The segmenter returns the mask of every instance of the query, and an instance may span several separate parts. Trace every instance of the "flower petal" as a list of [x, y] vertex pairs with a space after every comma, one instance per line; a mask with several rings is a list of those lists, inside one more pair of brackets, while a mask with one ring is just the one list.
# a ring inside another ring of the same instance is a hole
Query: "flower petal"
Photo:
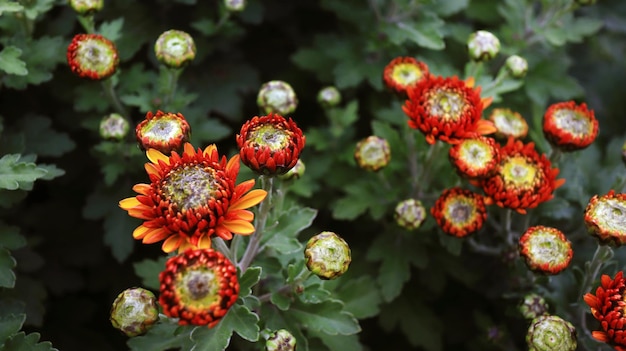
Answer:
[[164, 163], [169, 165], [169, 157], [168, 157], [159, 151], [155, 149], [148, 149], [146, 153], [146, 154], [148, 158], [153, 164], [157, 165], [159, 164], [159, 160], [164, 162]]
[[151, 230], [153, 230], [153, 228], [149, 228], [142, 225], [140, 226], [139, 226], [134, 230], [132, 235], [134, 239], [141, 239]]
[[119, 207], [127, 211], [135, 208], [141, 204], [137, 199], [136, 197], [130, 197], [132, 198], [127, 198], [120, 201], [119, 202]]
[[252, 234], [255, 230], [254, 226], [249, 222], [244, 220], [226, 220], [221, 223], [226, 229], [234, 233], [241, 235]]
[[162, 243], [162, 250], [167, 253], [171, 252], [175, 250], [180, 247], [183, 242], [184, 238], [182, 236], [178, 235], [172, 235]]
[[148, 184], [144, 184], [140, 183], [141, 184], [137, 184], [132, 187], [133, 191], [143, 195], [147, 195], [149, 192], [151, 188], [152, 187]]
[[251, 191], [230, 205], [229, 210], [233, 210], [246, 209], [256, 205], [263, 201], [267, 195], [267, 191], [260, 189], [256, 189]]
[[161, 241], [165, 239], [170, 235], [171, 235], [171, 232], [165, 228], [158, 228], [153, 230], [146, 234], [142, 241], [142, 243], [146, 244], [150, 244], [155, 243]]

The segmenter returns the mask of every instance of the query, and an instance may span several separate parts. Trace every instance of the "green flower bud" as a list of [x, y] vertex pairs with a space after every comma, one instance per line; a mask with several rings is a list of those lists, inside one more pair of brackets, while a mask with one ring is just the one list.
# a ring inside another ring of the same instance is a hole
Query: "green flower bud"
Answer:
[[517, 55], [513, 55], [508, 57], [505, 63], [507, 69], [511, 75], [515, 78], [521, 78], [525, 76], [528, 70], [528, 65], [527, 60]]
[[351, 251], [347, 243], [343, 239], [333, 232], [325, 231], [310, 238], [307, 244], [304, 252], [306, 261], [307, 268], [319, 277], [327, 280], [334, 279], [344, 274], [347, 270], [351, 261]]
[[168, 30], [159, 36], [155, 44], [154, 49], [157, 59], [166, 66], [172, 68], [180, 68], [186, 65], [194, 59], [196, 54], [196, 47], [193, 39], [187, 32], [176, 30]]
[[390, 147], [386, 139], [375, 136], [370, 136], [359, 141], [356, 146], [354, 157], [359, 167], [369, 171], [377, 171], [387, 166], [391, 158]]
[[408, 230], [414, 230], [420, 227], [426, 218], [426, 211], [421, 201], [414, 199], [408, 199], [398, 203], [395, 208], [394, 217], [398, 225]]
[[468, 40], [468, 45], [469, 55], [472, 60], [479, 61], [485, 61], [493, 59], [499, 52], [500, 48], [500, 42], [498, 38], [490, 32], [481, 30], [471, 34]]
[[286, 181], [299, 179], [304, 173], [305, 171], [305, 166], [304, 162], [300, 159], [299, 158], [296, 164], [296, 165], [284, 174], [278, 176], [279, 179]]
[[233, 12], [240, 12], [244, 10], [246, 6], [246, 0], [224, 0], [224, 4], [227, 10]]
[[116, 113], [112, 113], [104, 117], [101, 121], [99, 126], [99, 130], [100, 136], [104, 139], [118, 140], [122, 140], [126, 136], [129, 131], [130, 126], [128, 121], [122, 116]]
[[288, 331], [284, 329], [281, 329], [276, 331], [270, 335], [266, 342], [265, 351], [296, 351], [296, 340], [294, 336]]
[[113, 326], [121, 331], [126, 335], [130, 337], [141, 335], [146, 333], [159, 319], [156, 298], [152, 292], [142, 288], [131, 288], [125, 290], [117, 296], [112, 306], [110, 316], [110, 320]]
[[540, 316], [547, 314], [548, 309], [548, 305], [543, 297], [537, 294], [533, 293], [528, 293], [524, 298], [519, 307], [519, 311], [520, 311], [524, 318], [531, 320]]
[[572, 351], [576, 350], [577, 346], [576, 330], [572, 324], [557, 316], [549, 315], [543, 315], [532, 320], [526, 336], [526, 341], [530, 351]]
[[317, 99], [318, 103], [324, 108], [330, 108], [338, 105], [341, 101], [341, 95], [338, 89], [333, 86], [329, 86], [322, 89], [318, 92]]
[[294, 112], [298, 104], [298, 100], [292, 87], [286, 82], [278, 80], [275, 80], [264, 83], [260, 89], [257, 98], [257, 103], [260, 109], [266, 114], [274, 113], [285, 116]]
[[69, 3], [73, 10], [80, 15], [86, 16], [92, 15], [100, 11], [103, 7], [103, 0], [69, 0]]

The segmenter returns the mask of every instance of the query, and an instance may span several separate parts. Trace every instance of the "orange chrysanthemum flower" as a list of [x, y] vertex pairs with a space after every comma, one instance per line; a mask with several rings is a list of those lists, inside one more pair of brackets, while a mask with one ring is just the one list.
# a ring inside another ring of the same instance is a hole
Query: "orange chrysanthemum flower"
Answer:
[[490, 176], [495, 170], [500, 159], [499, 152], [499, 146], [493, 138], [482, 136], [465, 139], [454, 145], [449, 150], [449, 158], [452, 164], [461, 176], [471, 179], [484, 178]]
[[481, 119], [483, 109], [490, 103], [489, 99], [480, 100], [480, 88], [473, 88], [473, 78], [466, 82], [460, 80], [456, 77], [443, 77], [430, 75], [407, 89], [408, 98], [402, 109], [409, 118], [408, 125], [412, 128], [420, 130], [426, 137], [426, 141], [432, 145], [437, 139], [452, 144], [458, 143], [460, 140], [496, 132], [493, 122]]
[[159, 110], [154, 114], [149, 111], [141, 122], [136, 127], [135, 132], [139, 147], [143, 150], [147, 150], [151, 148], [156, 149], [162, 153], [167, 155], [174, 151], [180, 151], [184, 143], [188, 142], [190, 135], [190, 127], [184, 116], [180, 113], [165, 113]]
[[256, 116], [244, 123], [236, 139], [239, 148], [242, 162], [251, 169], [258, 173], [266, 175], [280, 175], [284, 174], [296, 165], [300, 154], [305, 144], [305, 137], [301, 130], [291, 118], [288, 120], [277, 114], [271, 113], [266, 116]]
[[623, 271], [619, 271], [612, 280], [609, 275], [601, 275], [601, 286], [598, 287], [595, 294], [590, 293], [584, 294], [584, 300], [590, 308], [593, 316], [599, 321], [601, 330], [592, 332], [592, 335], [596, 340], [610, 344], [615, 350], [622, 351], [626, 351], [626, 318], [624, 315], [624, 306], [626, 306], [626, 282]]
[[177, 318], [180, 325], [194, 325], [214, 327], [225, 315], [238, 298], [239, 286], [236, 267], [221, 253], [212, 249], [188, 249], [181, 253], [166, 260], [166, 269], [159, 274], [160, 290], [159, 302], [163, 309], [163, 313], [170, 318]]
[[385, 66], [383, 73], [383, 82], [388, 88], [400, 95], [406, 97], [406, 92], [408, 87], [413, 86], [419, 81], [429, 75], [429, 70], [427, 65], [423, 62], [419, 61], [412, 57], [396, 57]]
[[545, 155], [539, 155], [535, 149], [533, 142], [526, 144], [511, 137], [505, 146], [500, 148], [500, 162], [497, 166], [494, 175], [483, 180], [480, 185], [488, 198], [498, 206], [513, 209], [522, 214], [526, 214], [526, 209], [534, 208], [541, 203], [552, 199], [554, 190], [563, 184], [565, 179], [555, 179], [559, 172], [559, 168], [552, 168], [550, 161]]
[[533, 271], [548, 274], [556, 274], [567, 268], [573, 256], [573, 252], [569, 241], [561, 231], [555, 228], [538, 225], [528, 228], [519, 240], [520, 255], [523, 257], [529, 269]]
[[101, 80], [109, 77], [114, 74], [119, 63], [119, 58], [117, 49], [114, 43], [100, 34], [76, 34], [66, 50], [67, 61], [73, 73], [82, 78], [87, 78], [93, 80]]
[[466, 189], [455, 187], [456, 188], [447, 189], [442, 193], [430, 211], [441, 229], [447, 234], [458, 237], [464, 237], [481, 229], [486, 219], [487, 215], [484, 201], [482, 196]]
[[599, 239], [600, 243], [618, 246], [626, 244], [626, 194], [622, 193], [616, 194], [614, 190], [610, 190], [607, 194], [602, 196], [594, 195], [590, 200], [584, 212], [584, 219], [586, 226], [591, 234]]
[[588, 109], [585, 103], [578, 105], [573, 101], [552, 104], [545, 112], [543, 122], [543, 131], [546, 138], [554, 146], [564, 151], [571, 151], [583, 149], [590, 145], [595, 139], [598, 133], [599, 126], [593, 110]]
[[148, 149], [147, 156], [151, 162], [145, 164], [145, 168], [151, 180], [151, 184], [137, 184], [132, 189], [140, 195], [122, 200], [118, 205], [128, 212], [130, 216], [145, 220], [142, 224], [134, 230], [133, 237], [147, 244], [163, 241], [162, 248], [166, 253], [177, 249], [181, 251], [189, 247], [206, 248], [211, 247], [211, 238], [215, 235], [229, 241], [233, 234], [248, 235], [253, 233], [255, 229], [251, 222], [254, 216], [252, 212], [247, 209], [261, 202], [266, 196], [266, 191], [258, 189], [249, 191], [255, 184], [253, 179], [235, 185], [240, 165], [238, 155], [227, 161], [225, 156], [220, 157], [215, 145], [211, 145], [204, 149], [195, 150], [191, 144], [186, 143], [182, 155], [172, 151], [171, 156], [166, 156], [155, 149]]

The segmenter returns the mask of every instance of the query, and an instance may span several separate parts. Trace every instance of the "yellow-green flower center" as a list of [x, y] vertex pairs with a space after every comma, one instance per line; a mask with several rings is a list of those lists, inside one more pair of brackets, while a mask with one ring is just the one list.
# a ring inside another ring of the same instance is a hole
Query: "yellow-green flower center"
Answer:
[[533, 233], [528, 239], [525, 244], [527, 246], [529, 256], [534, 264], [539, 265], [543, 265], [547, 264], [550, 267], [560, 266], [568, 261], [570, 248], [568, 242], [563, 240], [559, 235], [550, 231], [551, 230], [540, 229]]
[[148, 121], [141, 129], [141, 134], [143, 137], [155, 142], [168, 143], [173, 140], [177, 140], [181, 136], [185, 134], [181, 122], [175, 117], [166, 115], [159, 118], [154, 118]]
[[463, 142], [459, 150], [459, 157], [461, 161], [465, 164], [475, 169], [482, 169], [488, 166], [490, 162], [492, 162], [494, 158], [494, 154], [493, 151], [489, 145], [479, 140], [466, 139]]
[[523, 156], [514, 156], [505, 159], [503, 163], [501, 173], [507, 188], [513, 187], [513, 188], [526, 190], [534, 188], [540, 179], [540, 171], [534, 163], [530, 162]]
[[589, 118], [585, 114], [578, 111], [567, 109], [557, 109], [553, 115], [554, 121], [558, 129], [577, 137], [583, 137], [590, 134], [593, 130], [593, 126]]
[[400, 85], [407, 86], [413, 84], [423, 77], [423, 73], [419, 66], [415, 64], [407, 63], [399, 63], [393, 67], [392, 74], [392, 78], [395, 83]]
[[98, 72], [106, 72], [112, 69], [116, 63], [116, 51], [110, 46], [98, 39], [88, 39], [80, 42], [77, 49], [76, 59], [82, 67]]
[[474, 199], [463, 196], [456, 196], [447, 200], [445, 206], [444, 216], [448, 221], [450, 223], [459, 228], [463, 228], [471, 224], [475, 221], [477, 212], [476, 203], [475, 205]]
[[177, 274], [176, 278], [175, 289], [183, 306], [199, 310], [205, 310], [217, 303], [220, 299], [219, 292], [220, 284], [219, 279], [213, 270], [206, 268], [193, 268]]
[[427, 109], [430, 115], [435, 116], [445, 121], [457, 121], [461, 119], [463, 113], [467, 106], [463, 95], [455, 91], [447, 89], [438, 89], [429, 94]]
[[220, 186], [215, 176], [215, 171], [211, 168], [198, 165], [192, 165], [174, 169], [164, 178], [162, 185], [162, 189], [165, 196], [167, 198], [177, 206], [179, 210], [184, 211], [190, 209], [196, 209], [207, 205], [210, 199], [218, 197]]
[[269, 124], [262, 124], [253, 128], [250, 130], [248, 140], [250, 140], [254, 146], [261, 146], [269, 148], [271, 152], [275, 152], [286, 149], [289, 146], [291, 138], [291, 133], [281, 128], [279, 128], [272, 124], [268, 123]]
[[600, 229], [613, 233], [618, 233], [621, 235], [626, 235], [626, 204], [618, 199], [604, 198], [606, 199], [599, 199], [595, 205], [591, 210], [589, 215], [595, 220]]

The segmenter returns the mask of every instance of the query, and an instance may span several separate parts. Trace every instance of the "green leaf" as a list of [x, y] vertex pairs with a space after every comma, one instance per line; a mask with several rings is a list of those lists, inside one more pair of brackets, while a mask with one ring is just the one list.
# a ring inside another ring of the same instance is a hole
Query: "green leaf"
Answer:
[[401, 30], [402, 35], [406, 36], [404, 40], [409, 40], [414, 42], [419, 46], [433, 50], [441, 50], [445, 48], [445, 43], [440, 28], [443, 26], [444, 22], [438, 19], [434, 20], [418, 21], [410, 24], [402, 22], [396, 22], [397, 27]]
[[36, 164], [29, 162], [19, 162], [21, 155], [17, 154], [9, 154], [0, 158], [0, 189], [14, 190], [19, 189], [30, 190], [34, 181], [45, 176], [47, 172], [44, 168], [38, 168]]
[[331, 294], [328, 290], [324, 289], [322, 285], [319, 282], [317, 278], [309, 279], [309, 282], [314, 282], [314, 283], [306, 285], [303, 292], [296, 296], [303, 302], [309, 304], [317, 304], [327, 300], [330, 298]]
[[204, 119], [202, 123], [195, 124], [191, 138], [192, 138], [192, 143], [199, 144], [206, 142], [214, 142], [222, 139], [232, 134], [232, 129], [228, 126], [220, 121], [214, 118], [210, 118], [208, 119]]
[[380, 320], [381, 326], [386, 329], [395, 329], [398, 324], [403, 333], [411, 344], [416, 347], [422, 347], [426, 350], [431, 351], [442, 351], [442, 328], [439, 317], [425, 304], [423, 296], [414, 296], [409, 297], [403, 295], [381, 311]]
[[260, 279], [262, 271], [262, 267], [249, 267], [239, 279], [240, 290], [239, 296], [244, 297], [250, 295], [252, 287], [258, 283]]
[[103, 224], [104, 232], [104, 242], [110, 246], [113, 255], [120, 263], [126, 260], [132, 252], [134, 244], [132, 233], [139, 223], [136, 219], [131, 217], [122, 210], [110, 212], [105, 219]]
[[360, 344], [359, 339], [357, 335], [332, 335], [311, 331], [309, 331], [310, 336], [318, 338], [327, 346], [330, 351], [359, 351], [363, 350], [363, 345]]
[[47, 12], [53, 7], [55, 0], [37, 0], [29, 2], [26, 7], [25, 5], [24, 12], [25, 16], [30, 20], [35, 20], [38, 16]]
[[7, 315], [0, 315], [0, 345], [4, 344], [5, 340], [14, 334], [18, 333], [21, 329], [26, 318], [26, 314], [11, 314]]
[[52, 122], [51, 118], [40, 116], [28, 116], [20, 119], [20, 125], [23, 131], [25, 138], [25, 148], [24, 152], [29, 153], [33, 153], [42, 156], [51, 156], [58, 157], [74, 149], [75, 144], [66, 133], [58, 132], [51, 128]]
[[122, 34], [122, 29], [124, 22], [124, 18], [119, 18], [112, 21], [107, 22], [103, 22], [98, 29], [97, 32], [113, 42], [114, 42], [121, 38]]
[[175, 322], [169, 319], [161, 319], [144, 335], [130, 338], [127, 343], [131, 350], [136, 351], [144, 351], [148, 350], [153, 351], [163, 351], [177, 349], [189, 350], [192, 344], [190, 333], [193, 327], [189, 326], [181, 327]]
[[345, 107], [341, 108], [336, 108], [329, 110], [328, 117], [331, 121], [344, 128], [349, 126], [356, 122], [358, 118], [358, 100], [352, 100], [347, 103]]
[[26, 240], [24, 236], [20, 234], [19, 227], [6, 225], [0, 221], [0, 247], [3, 247], [12, 250], [18, 249], [26, 245]]
[[4, 11], [5, 12], [19, 12], [23, 10], [23, 6], [17, 2], [13, 1], [2, 0], [1, 2], [0, 0], [0, 15], [2, 15]]
[[310, 208], [291, 207], [290, 209], [282, 213], [276, 221], [276, 225], [266, 234], [264, 244], [284, 254], [288, 254], [301, 249], [302, 245], [296, 238], [301, 231], [309, 227], [312, 223], [317, 214], [317, 210]]
[[29, 84], [39, 84], [51, 80], [53, 76], [52, 72], [56, 65], [65, 61], [65, 51], [67, 48], [67, 40], [60, 36], [53, 37], [43, 36], [33, 40], [25, 41], [19, 43], [22, 54], [21, 59], [25, 62], [29, 74], [21, 76], [12, 76], [4, 77], [3, 82], [6, 86], [16, 89], [24, 89]]
[[470, 2], [469, 0], [438, 0], [440, 1], [435, 1], [431, 3], [428, 9], [442, 16], [450, 16], [463, 10], [467, 7]]
[[337, 297], [345, 303], [344, 310], [348, 311], [358, 319], [363, 319], [376, 316], [379, 313], [381, 301], [381, 296], [379, 291], [376, 287], [376, 281], [370, 276], [365, 275], [358, 278], [349, 280], [345, 284], [341, 285], [337, 293]]
[[217, 325], [212, 328], [197, 328], [192, 331], [191, 338], [195, 344], [190, 351], [224, 351], [229, 344], [233, 331], [244, 339], [253, 342], [259, 340], [260, 329], [258, 325], [259, 317], [245, 306], [238, 304], [234, 304], [230, 309], [224, 318]]
[[283, 311], [287, 311], [289, 308], [291, 304], [292, 299], [283, 293], [279, 291], [272, 293], [270, 297], [270, 302], [279, 309]]
[[546, 58], [531, 66], [525, 79], [524, 89], [533, 102], [541, 106], [545, 106], [551, 97], [558, 100], [567, 100], [584, 95], [584, 90], [576, 80], [568, 75], [567, 70], [570, 65], [569, 60], [560, 58]]
[[162, 256], [157, 259], [145, 259], [139, 262], [133, 263], [135, 274], [141, 278], [142, 286], [149, 289], [158, 290], [160, 289], [160, 283], [158, 277], [160, 272], [165, 269], [166, 256]]
[[19, 59], [20, 55], [22, 54], [22, 50], [14, 46], [6, 46], [0, 53], [0, 69], [9, 74], [13, 74], [23, 76], [28, 74], [25, 62]]
[[296, 300], [290, 309], [288, 313], [300, 321], [303, 327], [316, 331], [319, 331], [331, 335], [350, 335], [358, 333], [361, 329], [355, 317], [351, 314], [343, 310], [343, 304], [338, 300], [327, 300], [318, 304], [304, 304]]
[[45, 180], [51, 180], [61, 176], [65, 175], [65, 170], [59, 168], [55, 165], [51, 164], [38, 164], [38, 167], [47, 171], [46, 175], [40, 178], [40, 179]]
[[16, 334], [8, 339], [3, 346], [2, 351], [58, 351], [57, 349], [53, 348], [51, 343], [47, 341], [43, 342], [39, 342], [40, 337], [40, 333], [32, 333], [27, 335], [23, 332], [19, 332], [21, 333]]

